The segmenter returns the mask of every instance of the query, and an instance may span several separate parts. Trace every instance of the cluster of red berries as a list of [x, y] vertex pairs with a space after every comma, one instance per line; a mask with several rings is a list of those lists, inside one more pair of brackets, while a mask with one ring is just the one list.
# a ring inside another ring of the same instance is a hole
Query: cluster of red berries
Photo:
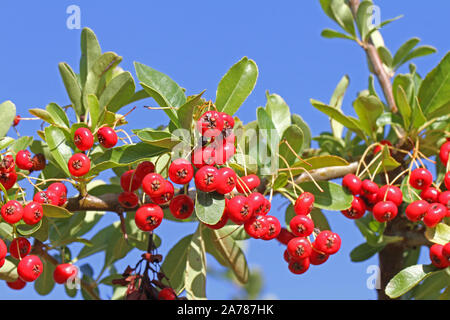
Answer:
[[26, 170], [30, 172], [35, 171], [39, 171], [44, 169], [46, 165], [46, 160], [44, 155], [39, 153], [32, 157], [30, 152], [27, 150], [21, 150], [17, 152], [15, 159], [12, 155], [5, 155], [0, 162], [0, 182], [6, 190], [12, 189], [17, 180], [16, 166], [22, 170]]
[[[341, 240], [339, 235], [329, 230], [320, 231], [315, 228], [313, 220], [309, 216], [314, 206], [315, 199], [313, 194], [304, 191], [297, 199], [294, 206], [294, 210], [296, 214], [290, 221], [290, 226], [291, 232], [283, 228], [276, 239], [282, 243], [288, 246], [284, 253], [284, 258], [288, 265], [289, 270], [295, 274], [303, 274], [309, 269], [310, 265], [318, 265], [322, 264], [328, 260], [329, 256], [338, 252], [341, 246]], [[312, 244], [309, 237], [314, 233], [316, 235]]]
[[432, 245], [430, 248], [429, 254], [432, 264], [438, 268], [442, 269], [447, 267], [450, 266], [450, 243], [449, 241], [446, 245], [436, 244]]
[[[89, 157], [82, 153], [75, 153], [69, 160], [68, 165], [69, 173], [76, 177], [80, 177], [85, 175], [89, 172], [91, 164]], [[73, 140], [75, 145], [78, 149], [82, 151], [86, 151], [92, 148], [94, 144], [94, 136], [91, 131], [91, 130], [85, 127], [80, 127], [75, 131]], [[103, 126], [97, 130], [97, 134], [96, 134], [98, 142], [105, 148], [111, 148], [115, 146], [118, 141], [118, 137], [114, 129], [107, 126]]]

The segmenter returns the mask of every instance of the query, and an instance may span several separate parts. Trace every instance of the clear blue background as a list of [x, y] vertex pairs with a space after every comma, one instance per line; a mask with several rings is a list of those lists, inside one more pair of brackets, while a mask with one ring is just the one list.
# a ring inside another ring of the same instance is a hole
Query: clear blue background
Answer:
[[[262, 1], [212, 1], [208, 0], [178, 1], [16, 1], [5, 0], [0, 3], [0, 101], [11, 100], [15, 103], [21, 116], [29, 116], [28, 108], [43, 107], [51, 101], [65, 106], [69, 103], [57, 67], [57, 62], [66, 61], [77, 71], [80, 55], [80, 30], [69, 30], [66, 26], [67, 6], [74, 4], [81, 8], [81, 27], [91, 27], [97, 35], [103, 51], [114, 51], [125, 58], [121, 67], [134, 73], [132, 61], [139, 61], [169, 75], [192, 95], [206, 89], [205, 98], [214, 99], [216, 86], [229, 67], [245, 55], [258, 63], [260, 74], [256, 88], [237, 114], [245, 122], [254, 120], [256, 107], [265, 105], [265, 90], [280, 94], [291, 107], [292, 112], [298, 113], [310, 124], [314, 136], [329, 129], [327, 118], [313, 109], [309, 102], [310, 97], [328, 102], [334, 87], [343, 75], [349, 74], [351, 82], [343, 107], [346, 113], [352, 113], [351, 102], [357, 92], [367, 87], [368, 75], [365, 56], [355, 43], [345, 40], [330, 40], [319, 37], [323, 28], [338, 28], [322, 11], [318, 1]], [[264, 270], [265, 280], [262, 297], [285, 299], [376, 299], [376, 291], [367, 288], [368, 267], [378, 263], [376, 256], [362, 263], [352, 263], [349, 258], [350, 251], [363, 240], [353, 223], [337, 212], [326, 212], [332, 227], [343, 239], [341, 251], [322, 266], [313, 266], [305, 275], [295, 276], [290, 273], [282, 257], [284, 248], [276, 242], [249, 241], [248, 260], [250, 265]], [[393, 52], [407, 39], [416, 36], [439, 50], [437, 54], [416, 60], [419, 72], [423, 75], [430, 71], [450, 48], [448, 39], [450, 2], [446, 0], [436, 0], [431, 3], [422, 1], [400, 0], [393, 1], [379, 0], [382, 21], [405, 13], [404, 18], [386, 27], [383, 31], [386, 44]], [[155, 104], [150, 100], [135, 104], [140, 107], [127, 118], [133, 128], [154, 127], [168, 121], [162, 112], [143, 109], [144, 104]], [[160, 250], [163, 254], [183, 236], [193, 231], [194, 225], [173, 223], [165, 221], [157, 231], [164, 241]], [[237, 287], [229, 283], [211, 278], [207, 283], [207, 295], [214, 299], [229, 299], [237, 293]], [[9, 290], [2, 281], [0, 285], [0, 299], [42, 299], [30, 285], [20, 292]], [[40, 124], [36, 122], [21, 122], [19, 128], [21, 135], [34, 135]], [[135, 250], [117, 267], [122, 271], [128, 263], [134, 265], [140, 253]], [[45, 298], [66, 299], [63, 287], [58, 286]], [[278, 198], [273, 204], [272, 213], [284, 221], [284, 210], [277, 209], [283, 204]], [[88, 260], [98, 272], [103, 262], [103, 255], [97, 254]], [[101, 222], [103, 226], [116, 220], [116, 214], [107, 213]], [[111, 288], [102, 288], [103, 297], [111, 295]], [[209, 266], [218, 267], [212, 258], [208, 257]], [[427, 252], [423, 252], [421, 260], [426, 260]]]

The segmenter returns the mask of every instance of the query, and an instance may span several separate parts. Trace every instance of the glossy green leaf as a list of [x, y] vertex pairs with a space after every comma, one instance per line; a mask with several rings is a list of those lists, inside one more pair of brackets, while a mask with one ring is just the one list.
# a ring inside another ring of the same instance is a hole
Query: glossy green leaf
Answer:
[[187, 259], [186, 268], [184, 272], [185, 278], [185, 283], [186, 297], [190, 300], [206, 300], [206, 257], [204, 239], [203, 241], [202, 232], [204, 227], [201, 223], [192, 237], [191, 241], [187, 251]]
[[257, 110], [257, 114], [258, 128], [260, 134], [266, 141], [270, 149], [270, 146], [277, 146], [279, 141], [279, 136], [278, 136], [276, 128], [272, 120], [265, 109], [261, 107], [260, 106]]
[[399, 66], [400, 66], [402, 61], [420, 41], [420, 39], [418, 38], [412, 38], [407, 41], [398, 49], [393, 58], [393, 65], [398, 67]]
[[76, 75], [70, 66], [66, 63], [61, 62], [63, 63], [59, 63], [59, 71], [70, 100], [75, 111], [78, 117], [83, 114], [84, 110], [82, 99], [82, 90], [79, 83]]
[[51, 103], [46, 106], [46, 110], [51, 117], [53, 121], [53, 123], [61, 127], [65, 128], [69, 128], [70, 126], [69, 120], [66, 113], [60, 106], [55, 103]]
[[72, 155], [72, 151], [70, 147], [67, 143], [67, 138], [62, 129], [53, 126], [45, 127], [45, 137], [51, 154], [54, 159], [61, 169], [70, 177], [70, 173], [68, 169], [68, 164], [67, 166], [69, 160]]
[[143, 129], [137, 130], [132, 130], [138, 137], [142, 141], [148, 144], [160, 147], [162, 148], [171, 149], [177, 145], [181, 142], [177, 137], [172, 135], [170, 132], [152, 129], [150, 128]]
[[255, 86], [258, 75], [258, 69], [256, 63], [252, 60], [245, 57], [234, 65], [233, 65], [223, 77], [218, 85], [215, 104], [218, 110], [226, 113], [233, 116], [234, 114], [250, 94]]
[[72, 216], [73, 214], [65, 208], [49, 204], [42, 204], [43, 210], [43, 212], [46, 217], [53, 218], [68, 218]]
[[225, 200], [223, 196], [217, 193], [210, 193], [204, 192], [197, 190], [196, 196], [196, 200], [195, 211], [197, 218], [204, 223], [212, 225], [216, 224], [222, 217], [225, 206]]
[[315, 227], [319, 229], [320, 230], [331, 230], [331, 228], [328, 221], [326, 217], [321, 210], [317, 208], [313, 208], [310, 214], [312, 220], [313, 220]]
[[42, 273], [39, 277], [34, 283], [34, 288], [37, 293], [42, 296], [45, 296], [51, 293], [55, 285], [55, 282], [53, 278], [53, 274], [55, 269], [55, 266], [51, 263], [44, 259], [42, 259], [43, 265], [43, 269]]
[[410, 290], [415, 286], [421, 281], [425, 279], [433, 273], [437, 269], [431, 265], [415, 265], [404, 269], [394, 276], [389, 282], [386, 287], [385, 292], [391, 299], [397, 298], [401, 296]]
[[330, 39], [337, 38], [352, 40], [355, 40], [355, 37], [350, 36], [344, 33], [331, 29], [325, 28], [327, 29], [322, 30], [321, 35], [322, 37]]
[[393, 62], [393, 58], [388, 48], [384, 47], [385, 46], [381, 46], [377, 48], [378, 54], [379, 55], [381, 60], [387, 67], [392, 68]]
[[372, 27], [371, 22], [373, 18], [373, 5], [372, 1], [363, 1], [359, 4], [356, 16], [356, 23], [360, 33], [362, 39], [366, 39], [367, 36]]
[[438, 243], [439, 244], [444, 245], [450, 242], [450, 226], [444, 223], [440, 223], [433, 228], [427, 228], [425, 235], [428, 240], [434, 243]]
[[91, 29], [84, 27], [81, 33], [81, 53], [82, 53], [80, 61], [80, 76], [82, 85], [84, 86], [89, 71], [95, 62], [101, 55], [101, 49], [95, 34]]
[[325, 155], [323, 156], [317, 156], [309, 158], [304, 159], [304, 161], [299, 160], [292, 165], [291, 170], [294, 176], [303, 173], [305, 170], [300, 170], [295, 168], [304, 168], [308, 170], [313, 170], [327, 167], [338, 166], [346, 166], [350, 164], [344, 159], [340, 157], [331, 155]]
[[356, 112], [359, 118], [360, 123], [362, 128], [368, 136], [374, 137], [377, 127], [376, 121], [379, 116], [383, 113], [383, 106], [381, 102], [377, 97], [373, 96], [369, 96], [365, 97], [361, 96], [354, 101], [353, 105]]
[[18, 279], [17, 268], [18, 261], [13, 261], [12, 258], [7, 257], [4, 264], [0, 269], [0, 279], [5, 281], [12, 282]]
[[405, 128], [408, 129], [410, 125], [411, 121], [412, 108], [409, 104], [406, 94], [404, 90], [400, 85], [397, 89], [397, 100], [396, 100], [398, 108], [404, 122]]
[[421, 57], [432, 54], [437, 52], [436, 48], [432, 47], [433, 46], [420, 46], [416, 48], [408, 53], [400, 63], [401, 65], [415, 58]]
[[3, 221], [1, 222], [0, 223], [0, 238], [5, 240], [12, 241], [13, 237], [13, 226]]
[[350, 7], [348, 6], [344, 0], [332, 0], [331, 3], [331, 9], [337, 22], [343, 29], [349, 33], [354, 36], [356, 36], [355, 28], [354, 23], [353, 16]]
[[[286, 168], [287, 164], [281, 159], [281, 155], [288, 163], [290, 167], [298, 158], [296, 157], [301, 154], [302, 149], [303, 145], [303, 132], [298, 126], [294, 125], [289, 125], [284, 132], [281, 139], [281, 142], [286, 141], [280, 145], [279, 151], [280, 157], [279, 164], [280, 168]], [[285, 144], [288, 142], [289, 146]]]
[[430, 276], [426, 278], [423, 282], [415, 287], [412, 291], [412, 297], [416, 300], [436, 300], [439, 298], [441, 290], [450, 285], [450, 276], [444, 269], [439, 271], [433, 272]]
[[267, 103], [265, 109], [268, 115], [271, 119], [279, 135], [282, 136], [285, 131], [291, 124], [291, 116], [290, 112], [289, 107], [283, 99], [282, 97], [276, 94], [269, 94], [269, 92], [266, 92]]
[[[162, 265], [161, 269], [170, 281], [170, 285], [178, 295], [184, 290], [185, 284], [185, 277], [184, 273], [186, 269], [187, 261], [187, 257], [188, 249], [191, 243], [192, 238], [193, 234], [189, 234], [191, 235], [186, 236], [176, 243], [170, 250], [165, 257]], [[166, 279], [163, 279], [163, 283], [169, 284]]]
[[175, 125], [177, 128], [179, 125], [179, 121], [178, 117], [176, 113], [176, 109], [174, 108], [163, 94], [155, 89], [142, 82], [140, 84], [149, 95], [149, 96], [153, 98], [164, 111]]
[[53, 120], [50, 114], [46, 110], [38, 108], [34, 108], [28, 110], [30, 114], [31, 114], [51, 124], [54, 124]]
[[291, 119], [292, 124], [296, 125], [302, 130], [303, 134], [303, 145], [302, 149], [304, 150], [305, 149], [310, 148], [312, 138], [311, 131], [308, 125], [299, 114], [292, 114]]
[[275, 190], [282, 188], [284, 188], [288, 182], [289, 179], [288, 174], [284, 173], [279, 173], [272, 186], [272, 189]]
[[105, 89], [102, 93], [99, 98], [99, 105], [101, 110], [105, 107], [112, 112], [116, 112], [120, 110], [123, 106], [127, 105], [134, 94], [135, 90], [135, 85], [134, 80], [130, 72], [122, 72], [110, 81]]
[[[335, 109], [341, 110], [344, 97], [348, 87], [349, 83], [349, 78], [346, 74], [339, 82], [334, 91], [330, 100], [330, 106], [337, 108]], [[344, 127], [341, 123], [337, 121], [332, 118], [330, 118], [331, 126], [333, 134], [336, 138], [341, 138]]]
[[319, 191], [313, 181], [309, 181], [298, 184], [305, 192], [309, 192], [313, 193], [315, 197], [315, 201], [314, 206], [318, 208], [327, 210], [338, 211], [344, 210], [349, 208], [353, 199], [352, 195], [345, 191], [343, 187], [333, 182], [325, 181], [317, 181], [317, 183], [323, 190], [323, 192]]
[[22, 224], [18, 224], [16, 227], [17, 232], [21, 235], [24, 236], [29, 236], [33, 234], [39, 230], [42, 225], [42, 218], [39, 222], [33, 225], [29, 225], [24, 223]]
[[444, 106], [450, 107], [450, 52], [445, 55], [445, 56], [435, 68], [426, 76], [421, 85], [418, 96], [421, 107], [426, 115], [430, 114]]
[[196, 107], [202, 104], [202, 98], [201, 98], [204, 92], [204, 91], [199, 94], [192, 97], [188, 97], [188, 100], [183, 105], [178, 108], [177, 113], [177, 118], [179, 119], [180, 127], [180, 128], [188, 130], [191, 130], [191, 126], [193, 121], [193, 115], [195, 108]]
[[10, 137], [2, 137], [4, 138], [0, 138], [0, 150], [6, 149], [8, 147], [16, 141], [16, 140]]
[[32, 143], [33, 141], [33, 137], [29, 136], [22, 136], [14, 141], [10, 147], [9, 150], [11, 152], [16, 153], [21, 150], [27, 149]]
[[0, 114], [2, 115], [0, 119], [0, 137], [4, 137], [6, 135], [13, 123], [13, 121], [16, 115], [16, 108], [15, 104], [8, 100], [0, 104]]
[[376, 254], [383, 249], [384, 246], [372, 246], [367, 243], [363, 243], [352, 250], [350, 254], [351, 261], [356, 262], [361, 262], [366, 260], [370, 258]]

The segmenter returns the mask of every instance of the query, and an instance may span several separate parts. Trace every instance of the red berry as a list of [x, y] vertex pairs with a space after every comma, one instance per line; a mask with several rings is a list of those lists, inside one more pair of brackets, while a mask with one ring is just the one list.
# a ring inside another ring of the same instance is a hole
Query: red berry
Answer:
[[444, 177], [444, 183], [446, 187], [447, 190], [450, 190], [450, 170], [448, 173], [447, 171]]
[[36, 154], [32, 157], [33, 166], [31, 170], [29, 171], [40, 171], [45, 169], [46, 165], [46, 159], [44, 154], [40, 153]]
[[0, 162], [0, 170], [3, 174], [4, 173], [10, 172], [15, 170], [15, 164], [14, 157], [11, 155], [5, 155], [1, 161]]
[[447, 215], [445, 216], [450, 216], [450, 191], [445, 191], [441, 193], [440, 192], [439, 198], [439, 202], [445, 206], [446, 208], [447, 206]]
[[362, 189], [362, 182], [359, 177], [353, 174], [348, 174], [346, 175], [345, 175], [342, 181], [342, 186], [346, 188], [354, 195], [360, 194]]
[[147, 204], [142, 206], [136, 211], [135, 218], [135, 222], [138, 228], [144, 231], [151, 231], [158, 227], [161, 223], [164, 215], [163, 211], [158, 205], [152, 204]]
[[141, 185], [142, 184], [142, 180], [135, 174], [135, 170], [129, 170], [122, 174], [122, 175], [120, 179], [120, 183], [123, 190], [126, 191], [132, 192], [137, 190]]
[[251, 202], [254, 209], [254, 214], [257, 215], [264, 215], [266, 214], [265, 209], [266, 203], [266, 199], [261, 193], [257, 192], [253, 192], [247, 197], [250, 202]]
[[215, 137], [221, 134], [222, 129], [223, 131], [224, 122], [222, 116], [216, 111], [212, 110], [204, 113], [200, 118], [197, 123], [197, 128], [202, 135], [207, 138]]
[[292, 259], [296, 261], [309, 257], [311, 254], [312, 248], [310, 243], [308, 239], [301, 237], [297, 237], [290, 240], [287, 245], [287, 249]]
[[235, 148], [234, 144], [221, 141], [220, 143], [216, 143], [214, 144], [215, 148], [215, 153], [214, 151], [215, 159], [215, 163], [218, 165], [224, 165], [229, 159], [233, 157], [236, 152], [236, 148]]
[[18, 279], [12, 282], [6, 282], [8, 287], [14, 290], [19, 290], [23, 289], [26, 285], [26, 282], [25, 282], [19, 278]]
[[72, 264], [68, 263], [63, 263], [65, 264], [61, 264], [57, 265], [54, 271], [53, 276], [54, 281], [59, 284], [63, 284], [67, 282], [67, 280], [75, 278], [78, 272], [78, 268]]
[[264, 216], [256, 216], [254, 215], [244, 223], [244, 228], [248, 235], [253, 238], [258, 239], [264, 236], [268, 233], [269, 229], [269, 224], [265, 218]]
[[91, 132], [88, 128], [82, 127], [80, 127], [75, 131], [74, 136], [74, 142], [76, 146], [79, 150], [84, 151], [88, 150], [93, 147], [94, 142], [94, 138]]
[[321, 231], [317, 236], [315, 240], [315, 247], [319, 252], [324, 253], [330, 255], [335, 254], [340, 248], [341, 244], [341, 240], [338, 234], [332, 232], [328, 230], [324, 230], [326, 231]]
[[408, 205], [405, 211], [405, 214], [408, 219], [413, 222], [416, 222], [420, 220], [424, 217], [426, 212], [430, 205], [427, 201], [423, 200], [418, 200], [413, 202]]
[[260, 181], [259, 177], [254, 174], [249, 174], [251, 175], [241, 177], [237, 179], [236, 188], [239, 193], [251, 193], [252, 190], [256, 188], [260, 185]]
[[212, 192], [216, 190], [217, 186], [218, 175], [218, 171], [215, 167], [211, 166], [205, 166], [203, 167], [202, 167], [196, 172], [195, 177], [195, 184], [197, 188], [198, 189], [204, 192]]
[[284, 260], [288, 263], [290, 262], [291, 258], [288, 251], [286, 250], [288, 249], [286, 249], [283, 254], [283, 256]]
[[450, 263], [450, 242], [449, 242], [445, 245], [444, 246], [442, 250], [442, 253], [445, 259]]
[[439, 197], [440, 193], [436, 188], [432, 187], [429, 187], [425, 189], [420, 193], [420, 197], [430, 203], [438, 202]]
[[313, 209], [315, 198], [313, 194], [308, 192], [304, 192], [297, 198], [294, 206], [294, 210], [297, 215], [308, 215], [311, 211]]
[[0, 259], [0, 268], [2, 268], [6, 261], [6, 259], [4, 258], [2, 259]]
[[194, 170], [191, 163], [188, 160], [181, 158], [175, 160], [170, 164], [168, 173], [170, 178], [174, 183], [182, 185], [189, 183], [192, 179], [194, 174]]
[[292, 273], [297, 274], [302, 274], [306, 272], [309, 268], [310, 264], [310, 258], [307, 257], [307, 258], [296, 260], [291, 261], [288, 266], [289, 269]]
[[365, 197], [377, 193], [379, 189], [378, 185], [374, 182], [368, 179], [366, 179], [362, 181], [361, 190], [361, 195]]
[[309, 257], [311, 265], [320, 265], [324, 263], [328, 260], [329, 256], [329, 255], [317, 251], [314, 246], [314, 242], [312, 245], [312, 249], [311, 256]]
[[230, 168], [226, 167], [218, 170], [218, 174], [217, 181], [216, 191], [221, 194], [227, 194], [229, 193], [235, 188], [237, 179], [236, 173]]
[[235, 122], [232, 116], [224, 112], [219, 112], [219, 114], [223, 120], [223, 128], [224, 130], [229, 129], [233, 129], [235, 124]]
[[49, 185], [49, 186], [47, 189], [47, 191], [51, 191], [55, 193], [55, 194], [59, 196], [59, 201], [58, 205], [60, 206], [64, 205], [67, 200], [67, 188], [63, 183], [57, 182]]
[[306, 237], [312, 234], [312, 233], [314, 229], [314, 222], [308, 217], [304, 215], [297, 215], [292, 218], [290, 222], [290, 226], [292, 233], [298, 237]]
[[439, 157], [444, 166], [446, 166], [449, 158], [450, 148], [450, 141], [446, 141], [440, 148], [440, 150]]
[[19, 124], [21, 119], [20, 115], [16, 115], [13, 121], [13, 126], [15, 127]]
[[68, 166], [69, 171], [72, 175], [76, 177], [80, 177], [85, 175], [89, 172], [91, 164], [90, 160], [85, 154], [81, 153], [76, 153], [78, 154], [75, 154], [69, 159]]
[[377, 196], [377, 200], [378, 202], [383, 201], [392, 201], [397, 207], [401, 205], [403, 200], [403, 196], [402, 192], [398, 187], [391, 185], [386, 185], [382, 187], [378, 190]]
[[264, 216], [268, 224], [268, 232], [261, 238], [264, 240], [270, 240], [274, 239], [278, 237], [282, 229], [281, 230], [281, 225], [279, 221], [276, 217], [268, 215]]
[[171, 288], [162, 288], [158, 294], [158, 300], [175, 300], [177, 297], [174, 290]]
[[295, 238], [295, 235], [289, 231], [285, 228], [281, 228], [279, 235], [276, 237], [279, 242], [285, 245], [287, 245], [291, 239]]
[[433, 177], [430, 171], [424, 168], [417, 168], [412, 171], [409, 178], [409, 183], [413, 188], [423, 190], [427, 188], [431, 185], [433, 181]]
[[0, 241], [0, 260], [5, 258], [7, 254], [7, 247], [5, 243], [1, 238]]
[[4, 221], [10, 224], [14, 224], [18, 222], [22, 219], [23, 215], [23, 208], [21, 204], [17, 201], [15, 200], [11, 200], [1, 207], [1, 215]]
[[22, 217], [24, 222], [29, 225], [34, 225], [36, 224], [42, 219], [43, 215], [43, 209], [41, 204], [37, 202], [32, 201], [25, 206], [23, 212], [23, 217]]
[[123, 191], [125, 192], [120, 193], [118, 197], [118, 200], [122, 207], [123, 206], [125, 208], [133, 208], [137, 206], [139, 201], [138, 196], [133, 192]]
[[174, 194], [174, 188], [172, 183], [166, 180], [164, 182], [162, 194], [155, 197], [151, 197], [151, 199], [154, 203], [159, 204], [164, 204], [168, 202], [173, 198]]
[[349, 209], [341, 211], [347, 218], [354, 219], [358, 219], [364, 216], [364, 215], [366, 211], [366, 205], [364, 201], [361, 197], [354, 196], [353, 200]]
[[194, 210], [194, 201], [189, 196], [182, 194], [173, 198], [169, 206], [170, 211], [175, 218], [180, 219], [185, 219], [189, 218], [192, 214]]
[[205, 224], [207, 227], [216, 230], [220, 229], [223, 227], [227, 224], [229, 218], [228, 215], [227, 205], [228, 201], [229, 200], [225, 199], [226, 202], [224, 211], [221, 218], [217, 223], [213, 225]]
[[16, 160], [15, 160], [17, 167], [23, 170], [31, 170], [33, 166], [33, 162], [32, 161], [30, 152], [27, 150], [20, 150], [16, 155]]
[[384, 222], [393, 220], [397, 215], [398, 213], [398, 207], [391, 201], [380, 201], [374, 206], [373, 211], [373, 215], [375, 219], [379, 222]]
[[215, 155], [215, 150], [212, 146], [209, 146], [205, 147], [199, 147], [195, 149], [194, 150], [191, 157], [192, 164], [198, 169], [204, 166], [211, 166], [215, 165], [216, 158]]
[[439, 203], [432, 203], [427, 210], [423, 219], [424, 224], [428, 227], [431, 228], [435, 227], [438, 223], [440, 223], [447, 213], [447, 208], [443, 205]]
[[105, 126], [100, 128], [99, 127], [97, 134], [97, 138], [99, 142], [102, 146], [106, 148], [110, 148], [114, 147], [117, 143], [118, 141], [118, 137], [116, 133], [112, 128]]
[[229, 200], [227, 206], [227, 210], [229, 219], [239, 225], [243, 224], [247, 221], [253, 216], [254, 210], [251, 202], [246, 197], [238, 195]]
[[14, 238], [11, 243], [9, 248], [10, 254], [12, 257], [19, 260], [23, 258], [29, 254], [31, 250], [31, 245], [29, 241], [25, 238], [21, 237], [17, 238]]
[[148, 161], [143, 161], [145, 162], [141, 162], [137, 167], [135, 171], [135, 175], [141, 180], [143, 180], [146, 175], [155, 171], [155, 166], [152, 162]]
[[20, 260], [20, 261], [17, 267], [17, 271], [20, 278], [24, 281], [28, 282], [32, 282], [36, 280], [41, 274], [43, 271], [43, 264], [39, 257], [35, 255], [29, 255]]
[[386, 140], [381, 140], [379, 143], [382, 145], [378, 145], [374, 148], [373, 153], [374, 155], [381, 151], [384, 145], [391, 146], [392, 146], [392, 143], [390, 141]]
[[12, 172], [0, 172], [0, 182], [4, 187], [7, 190], [11, 189], [13, 187], [17, 180], [17, 175], [15, 171], [10, 171]]
[[429, 253], [430, 259], [433, 265], [441, 269], [445, 268], [449, 265], [448, 260], [444, 257], [443, 252], [443, 250], [444, 246], [440, 244], [434, 244], [430, 247], [430, 251]]
[[151, 197], [155, 197], [159, 196], [164, 192], [164, 188], [165, 180], [160, 174], [156, 173], [148, 173], [144, 178], [142, 182], [142, 187], [145, 193]]

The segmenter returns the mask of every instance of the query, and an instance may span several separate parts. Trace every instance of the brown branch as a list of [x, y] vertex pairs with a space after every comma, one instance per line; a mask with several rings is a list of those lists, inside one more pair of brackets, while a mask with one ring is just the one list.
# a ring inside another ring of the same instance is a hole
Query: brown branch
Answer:
[[[362, 38], [362, 46], [366, 53], [368, 57], [369, 61], [373, 68], [373, 71], [378, 80], [381, 87], [384, 95], [389, 107], [393, 113], [397, 113], [398, 109], [396, 105], [393, 93], [390, 75], [386, 71], [383, 65], [383, 63], [378, 53], [377, 49], [373, 43], [370, 39], [367, 43]], [[350, 0], [349, 4], [354, 16], [356, 16], [360, 2], [360, 0]]]

